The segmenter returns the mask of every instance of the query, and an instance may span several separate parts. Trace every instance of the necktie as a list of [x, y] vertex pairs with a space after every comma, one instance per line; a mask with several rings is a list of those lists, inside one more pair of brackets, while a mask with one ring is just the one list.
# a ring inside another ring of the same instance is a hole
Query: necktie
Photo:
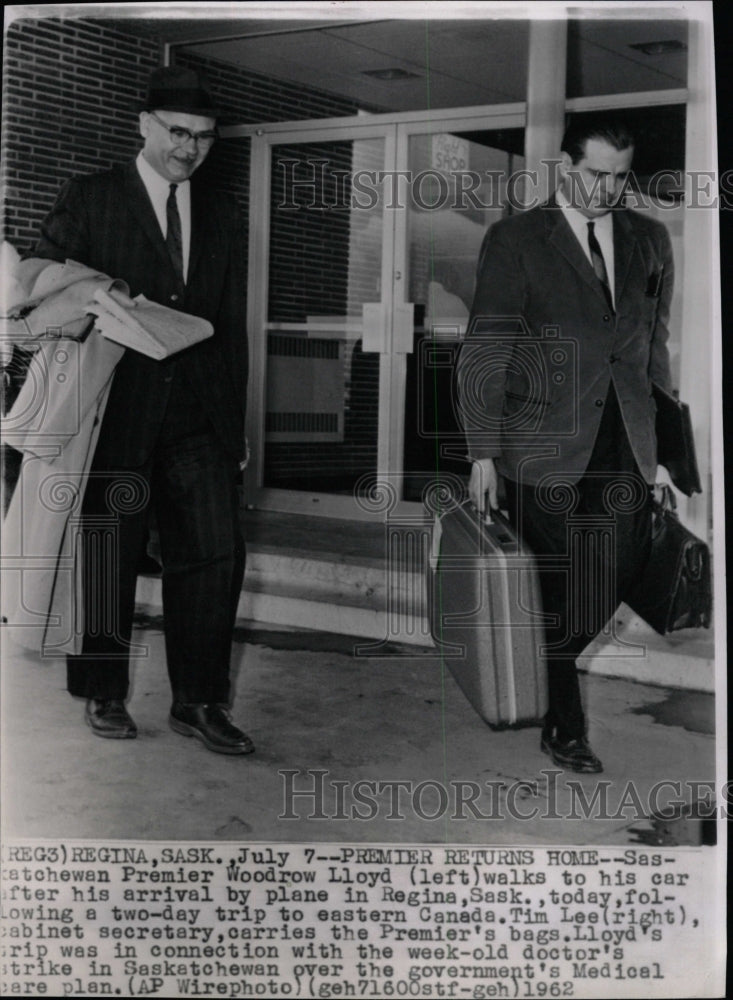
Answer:
[[588, 222], [588, 243], [591, 256], [591, 260], [594, 271], [602, 287], [606, 300], [611, 311], [614, 311], [613, 301], [612, 297], [605, 263], [601, 249], [594, 232], [594, 221]]
[[181, 223], [176, 197], [177, 184], [170, 184], [170, 191], [166, 205], [167, 228], [166, 243], [176, 274], [182, 284], [184, 283], [183, 262], [183, 248]]

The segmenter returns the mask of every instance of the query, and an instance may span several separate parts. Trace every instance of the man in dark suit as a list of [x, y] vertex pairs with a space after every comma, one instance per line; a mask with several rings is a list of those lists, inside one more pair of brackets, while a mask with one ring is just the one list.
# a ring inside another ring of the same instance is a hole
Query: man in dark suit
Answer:
[[501, 220], [488, 231], [482, 248], [469, 331], [457, 365], [458, 390], [472, 465], [469, 493], [478, 507], [498, 507], [499, 475], [504, 479], [508, 511], [523, 540], [538, 557], [545, 623], [550, 701], [540, 746], [558, 765], [575, 771], [600, 772], [603, 766], [588, 742], [575, 659], [609, 620], [648, 557], [651, 525], [650, 492], [657, 471], [653, 382], [671, 390], [666, 324], [672, 292], [673, 268], [670, 239], [664, 226], [621, 205], [634, 150], [632, 137], [623, 125], [585, 116], [569, 127], [563, 140], [559, 188], [547, 204]]
[[[72, 178], [64, 186], [44, 223], [33, 255], [60, 261], [71, 258], [128, 283], [132, 297], [138, 295], [212, 322], [214, 336], [161, 362], [127, 349], [115, 372], [83, 506], [85, 565], [85, 631], [82, 653], [67, 660], [68, 691], [87, 700], [86, 719], [96, 736], [132, 739], [138, 732], [127, 710], [129, 658], [136, 578], [150, 504], [154, 504], [161, 544], [166, 654], [173, 699], [169, 722], [174, 731], [199, 738], [212, 752], [248, 754], [254, 745], [229, 719], [231, 637], [244, 569], [244, 543], [239, 525], [236, 481], [245, 452], [244, 421], [247, 373], [244, 243], [235, 200], [210, 190], [194, 176], [215, 141], [217, 111], [204, 81], [194, 71], [169, 66], [153, 72], [138, 125], [145, 144], [135, 160], [98, 174]], [[114, 544], [108, 551], [102, 543], [105, 525], [114, 524]]]

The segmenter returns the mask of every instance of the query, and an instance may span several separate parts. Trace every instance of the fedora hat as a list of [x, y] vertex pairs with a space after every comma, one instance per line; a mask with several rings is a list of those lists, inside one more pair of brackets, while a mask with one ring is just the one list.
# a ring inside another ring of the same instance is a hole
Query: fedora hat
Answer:
[[194, 70], [177, 66], [169, 66], [156, 69], [151, 74], [144, 103], [139, 107], [139, 111], [151, 111], [156, 110], [171, 111], [217, 118], [221, 113], [216, 107], [207, 83], [203, 76]]

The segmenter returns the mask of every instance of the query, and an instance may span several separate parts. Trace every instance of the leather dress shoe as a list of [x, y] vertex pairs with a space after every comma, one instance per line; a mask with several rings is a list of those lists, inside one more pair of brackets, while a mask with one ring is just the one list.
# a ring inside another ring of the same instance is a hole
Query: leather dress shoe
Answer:
[[174, 731], [187, 736], [193, 736], [201, 740], [208, 749], [214, 752], [226, 754], [250, 754], [255, 748], [250, 738], [232, 724], [225, 710], [217, 704], [201, 703], [188, 704], [175, 701], [172, 706], [169, 718], [169, 724]]
[[595, 755], [587, 741], [584, 737], [563, 741], [559, 740], [547, 733], [542, 733], [541, 746], [542, 751], [550, 756], [555, 764], [565, 769], [583, 773], [599, 773], [603, 771], [603, 766], [599, 758]]
[[123, 701], [118, 699], [91, 699], [87, 701], [85, 712], [85, 718], [95, 735], [105, 738], [114, 739], [131, 739], [137, 737], [137, 726], [127, 711]]

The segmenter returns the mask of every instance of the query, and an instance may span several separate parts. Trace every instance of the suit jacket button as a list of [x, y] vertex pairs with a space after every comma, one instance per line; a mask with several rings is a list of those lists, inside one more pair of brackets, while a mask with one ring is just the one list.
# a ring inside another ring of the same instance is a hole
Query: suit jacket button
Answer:
[[596, 399], [594, 404], [598, 407], [602, 407], [604, 405], [604, 401], [601, 399]]
[[179, 296], [177, 295], [179, 294], [173, 294], [170, 296], [170, 300], [173, 301], [178, 301]]
[[173, 375], [168, 375], [163, 378], [164, 383], [171, 383], [173, 379]]
[[609, 363], [612, 364], [616, 363], [619, 360], [617, 355], [613, 354], [609, 356]]
[[610, 322], [611, 317], [610, 316], [609, 314], [604, 314], [603, 317], [603, 321], [606, 322]]

